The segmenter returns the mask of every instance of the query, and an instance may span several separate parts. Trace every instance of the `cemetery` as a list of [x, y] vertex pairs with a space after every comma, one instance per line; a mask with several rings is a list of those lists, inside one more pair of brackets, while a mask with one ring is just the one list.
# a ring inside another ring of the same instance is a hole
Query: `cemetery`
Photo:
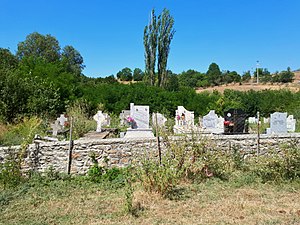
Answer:
[[[164, 140], [164, 132], [166, 132], [166, 124], [168, 120], [162, 113], [154, 113], [150, 116], [150, 108], [146, 105], [137, 105], [130, 103], [129, 110], [123, 110], [120, 114], [118, 123], [127, 130], [121, 131], [117, 128], [110, 127], [111, 123], [111, 118], [109, 114], [98, 111], [93, 117], [95, 126], [94, 131], [90, 131], [77, 140], [72, 141], [72, 149], [70, 149], [70, 143], [66, 139], [68, 132], [72, 132], [71, 119], [62, 114], [49, 126], [52, 127], [51, 136], [42, 137], [38, 135], [28, 147], [28, 153], [25, 159], [24, 170], [34, 169], [38, 171], [43, 172], [50, 166], [61, 172], [65, 172], [67, 168], [67, 164], [70, 151], [72, 151], [71, 173], [80, 174], [85, 174], [92, 165], [91, 159], [89, 157], [90, 152], [96, 153], [98, 161], [103, 161], [104, 157], [108, 159], [108, 166], [126, 167], [130, 165], [137, 157], [144, 152], [155, 152], [159, 147], [163, 153], [167, 149]], [[168, 139], [175, 143], [180, 141], [184, 136], [190, 139], [197, 139], [200, 143], [203, 138], [208, 140], [219, 149], [223, 151], [227, 151], [233, 148], [238, 148], [246, 157], [258, 154], [267, 154], [270, 148], [279, 152], [282, 144], [287, 143], [291, 140], [300, 137], [300, 134], [295, 133], [296, 120], [291, 115], [287, 116], [287, 113], [276, 112], [270, 115], [270, 119], [266, 118], [260, 118], [260, 123], [265, 123], [269, 127], [258, 136], [255, 129], [249, 131], [248, 125], [257, 126], [258, 119], [254, 117], [248, 117], [243, 110], [237, 109], [231, 109], [223, 113], [224, 117], [216, 115], [215, 110], [210, 110], [208, 114], [199, 119], [199, 123], [195, 123], [194, 116], [194, 112], [186, 109], [182, 106], [178, 106], [175, 115], [173, 129], [173, 136], [169, 134]], [[6, 158], [8, 151], [12, 147], [0, 147], [0, 159]], [[16, 146], [11, 149], [17, 150], [21, 147]], [[59, 141], [58, 136], [63, 137], [63, 141]]]

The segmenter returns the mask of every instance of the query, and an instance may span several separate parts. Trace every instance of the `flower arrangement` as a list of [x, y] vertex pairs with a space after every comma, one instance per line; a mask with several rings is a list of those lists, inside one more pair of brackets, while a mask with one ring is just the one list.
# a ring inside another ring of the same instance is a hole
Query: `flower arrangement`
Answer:
[[128, 124], [132, 127], [130, 128], [134, 128], [135, 121], [134, 118], [133, 118], [129, 116], [128, 115], [127, 120]]
[[234, 126], [234, 123], [230, 121], [224, 121], [224, 126]]

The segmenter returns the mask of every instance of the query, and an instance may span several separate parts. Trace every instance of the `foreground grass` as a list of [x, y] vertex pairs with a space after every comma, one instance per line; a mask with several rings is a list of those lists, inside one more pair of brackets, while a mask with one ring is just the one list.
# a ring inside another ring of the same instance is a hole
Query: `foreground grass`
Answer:
[[28, 182], [13, 190], [1, 190], [0, 197], [0, 224], [300, 224], [300, 182], [273, 184], [264, 184], [258, 183], [247, 185], [237, 185], [233, 182], [223, 182], [213, 179], [201, 184], [183, 184], [171, 194], [169, 199], [163, 198], [159, 195], [154, 193], [150, 194], [145, 192], [139, 187], [135, 186], [133, 205], [135, 212], [135, 216], [126, 213], [125, 188], [115, 188], [108, 186], [96, 184], [83, 180], [59, 180], [48, 182]]

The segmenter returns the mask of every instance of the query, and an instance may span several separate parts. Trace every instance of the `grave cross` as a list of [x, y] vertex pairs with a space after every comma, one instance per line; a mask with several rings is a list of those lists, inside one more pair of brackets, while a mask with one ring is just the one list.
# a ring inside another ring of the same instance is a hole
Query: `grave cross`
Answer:
[[59, 118], [57, 118], [57, 121], [59, 121], [59, 123], [64, 129], [65, 123], [65, 122], [69, 121], [68, 120], [65, 116], [64, 114], [61, 114]]
[[97, 114], [94, 115], [93, 118], [97, 123], [96, 133], [97, 132], [101, 132], [102, 126], [103, 121], [104, 123], [105, 117], [102, 112], [103, 111], [98, 111]]
[[61, 128], [61, 127], [58, 120], [57, 120], [53, 123], [55, 124], [51, 124], [52, 131], [52, 135], [55, 136], [57, 136], [58, 132]]

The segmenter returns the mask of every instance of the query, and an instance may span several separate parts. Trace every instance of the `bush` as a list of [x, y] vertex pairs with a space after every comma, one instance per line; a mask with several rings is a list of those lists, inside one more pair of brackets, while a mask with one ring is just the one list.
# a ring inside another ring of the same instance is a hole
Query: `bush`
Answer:
[[82, 100], [77, 100], [79, 101], [76, 101], [71, 105], [67, 108], [67, 114], [69, 118], [73, 118], [73, 138], [76, 139], [83, 136], [86, 133], [92, 130], [95, 130], [96, 126], [96, 122], [94, 120], [90, 120], [89, 117], [88, 113], [89, 109], [89, 105], [86, 101]]
[[23, 118], [20, 123], [19, 123], [15, 125], [9, 125], [5, 127], [7, 128], [1, 128], [5, 130], [4, 131], [1, 136], [1, 132], [0, 134], [0, 144], [7, 146], [18, 145], [19, 145], [26, 142], [27, 144], [31, 143], [36, 133], [43, 133], [44, 131], [41, 125], [42, 121], [42, 120], [36, 117], [31, 117], [33, 118]]

